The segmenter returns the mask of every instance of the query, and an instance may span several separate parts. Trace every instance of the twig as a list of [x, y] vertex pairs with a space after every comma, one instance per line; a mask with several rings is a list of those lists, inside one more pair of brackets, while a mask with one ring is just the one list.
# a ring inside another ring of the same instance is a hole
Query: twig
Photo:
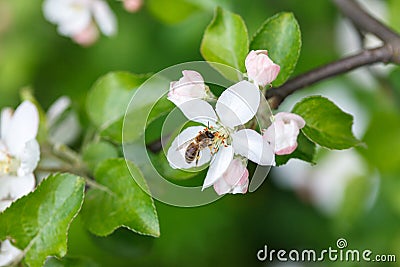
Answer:
[[269, 101], [272, 108], [277, 108], [282, 101], [288, 96], [296, 91], [320, 81], [352, 70], [362, 66], [369, 65], [380, 62], [386, 63], [390, 62], [393, 54], [392, 50], [390, 46], [384, 46], [373, 49], [365, 50], [358, 54], [341, 59], [310, 71], [304, 74], [298, 76], [290, 80], [280, 87], [272, 88], [266, 92], [266, 96]]
[[360, 29], [367, 32], [371, 33], [375, 35], [385, 42], [390, 42], [399, 38], [399, 35], [395, 32], [362, 9], [360, 5], [356, 1], [352, 0], [332, 0], [336, 4], [343, 14], [353, 21], [354, 24]]
[[363, 50], [358, 54], [343, 58], [339, 60], [317, 68], [296, 77], [290, 80], [280, 87], [274, 88], [267, 91], [266, 96], [272, 108], [276, 109], [285, 98], [296, 91], [325, 79], [342, 74], [363, 66], [371, 65], [377, 63], [391, 63], [400, 64], [400, 35], [398, 34], [363, 10], [354, 0], [332, 0], [348, 18], [349, 17], [359, 30], [372, 33], [384, 41], [384, 45], [378, 48], [373, 49]]

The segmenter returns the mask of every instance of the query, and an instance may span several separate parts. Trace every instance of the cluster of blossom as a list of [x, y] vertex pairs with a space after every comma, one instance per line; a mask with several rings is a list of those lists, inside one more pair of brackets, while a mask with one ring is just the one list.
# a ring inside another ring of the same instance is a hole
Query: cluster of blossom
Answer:
[[[40, 149], [36, 137], [38, 131], [39, 117], [36, 107], [30, 101], [25, 101], [14, 112], [9, 108], [3, 109], [1, 113], [0, 130], [0, 213], [7, 208], [16, 200], [29, 193], [34, 189], [36, 181], [33, 173], [38, 163], [40, 156]], [[6, 266], [10, 264], [21, 255], [22, 251], [12, 245], [9, 240], [0, 241], [0, 266]]]
[[[117, 30], [117, 21], [113, 12], [105, 0], [45, 0], [43, 4], [43, 10], [45, 18], [49, 21], [57, 25], [59, 34], [65, 36], [69, 37], [77, 43], [84, 46], [89, 46], [96, 42], [99, 37], [99, 29], [105, 36], [111, 36], [115, 34]], [[129, 12], [136, 12], [142, 7], [142, 0], [122, 0], [125, 9]]]
[[279, 73], [280, 67], [271, 60], [266, 50], [258, 50], [249, 52], [245, 62], [247, 73], [248, 81], [241, 81], [228, 88], [221, 94], [216, 103], [215, 109], [206, 101], [214, 98], [200, 73], [192, 70], [183, 71], [183, 77], [178, 81], [171, 83], [168, 97], [182, 112], [189, 120], [203, 124], [205, 126], [194, 126], [184, 129], [174, 140], [168, 150], [167, 158], [171, 167], [175, 169], [187, 169], [200, 166], [209, 163], [209, 168], [203, 184], [203, 190], [208, 187], [213, 186], [216, 193], [220, 195], [228, 193], [246, 193], [249, 182], [249, 173], [247, 169], [247, 159], [261, 165], [275, 165], [275, 154], [280, 155], [291, 154], [297, 147], [297, 137], [301, 128], [305, 126], [305, 121], [299, 116], [295, 114], [284, 112], [279, 113], [272, 118], [272, 123], [267, 129], [263, 129], [261, 134], [252, 129], [246, 129], [244, 125], [255, 117], [260, 104], [262, 95], [259, 89], [272, 83]]

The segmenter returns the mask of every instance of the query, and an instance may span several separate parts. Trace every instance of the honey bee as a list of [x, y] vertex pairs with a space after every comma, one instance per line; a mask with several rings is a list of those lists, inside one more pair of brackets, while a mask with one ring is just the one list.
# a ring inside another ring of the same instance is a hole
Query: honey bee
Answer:
[[196, 160], [196, 167], [198, 164], [198, 162], [200, 158], [200, 152], [207, 147], [211, 149], [214, 144], [214, 139], [215, 141], [216, 136], [218, 136], [218, 132], [213, 133], [208, 129], [210, 128], [205, 128], [205, 130], [199, 132], [197, 136], [178, 147], [177, 150], [179, 150], [185, 146], [186, 145], [188, 146], [187, 147], [185, 151], [185, 161], [189, 164]]

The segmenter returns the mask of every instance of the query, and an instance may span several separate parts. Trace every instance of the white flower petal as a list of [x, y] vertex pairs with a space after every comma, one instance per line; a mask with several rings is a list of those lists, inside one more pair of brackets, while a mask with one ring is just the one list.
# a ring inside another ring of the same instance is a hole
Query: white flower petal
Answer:
[[90, 6], [92, 2], [91, 0], [48, 0], [43, 3], [43, 12], [46, 19], [53, 23], [58, 24], [58, 31], [61, 35], [68, 36], [72, 36], [84, 30], [91, 22], [91, 15]]
[[21, 177], [17, 176], [0, 176], [0, 200], [15, 200], [29, 193], [34, 189], [35, 185], [35, 178], [33, 174], [29, 174]]
[[78, 34], [83, 31], [90, 25], [92, 20], [91, 17], [90, 10], [86, 9], [80, 9], [74, 13], [70, 13], [70, 16], [65, 18], [61, 21], [58, 24], [58, 32], [62, 35], [70, 37], [72, 37], [77, 34]]
[[233, 145], [236, 154], [239, 154], [260, 165], [274, 165], [274, 152], [273, 148], [269, 143], [264, 140], [262, 136], [255, 131], [250, 129], [245, 129], [237, 132], [233, 134], [232, 139], [233, 137]]
[[5, 143], [10, 153], [15, 156], [20, 154], [24, 148], [25, 144], [29, 141], [36, 138], [37, 133], [39, 124], [39, 117], [38, 112], [36, 108], [32, 103], [28, 101], [24, 101], [16, 110], [9, 124], [8, 130], [4, 138]]
[[20, 257], [23, 252], [17, 248], [12, 245], [9, 240], [5, 240], [4, 242], [1, 242], [0, 247], [0, 266], [7, 266], [10, 264], [19, 257]]
[[117, 22], [116, 18], [114, 14], [106, 2], [98, 0], [94, 1], [92, 6], [93, 10], [93, 15], [100, 29], [105, 35], [110, 36], [114, 35], [116, 33], [117, 29]]
[[47, 112], [47, 120], [48, 126], [50, 126], [51, 127], [64, 112], [70, 107], [71, 103], [71, 102], [70, 98], [66, 96], [61, 96], [63, 97], [58, 98], [50, 107]]
[[34, 171], [40, 158], [40, 148], [38, 142], [34, 139], [27, 142], [22, 152], [18, 157], [20, 160], [20, 167], [18, 170], [18, 176], [25, 176]]
[[207, 175], [204, 181], [202, 190], [212, 185], [219, 179], [220, 179], [229, 166], [233, 158], [234, 153], [233, 152], [233, 147], [231, 146], [221, 146], [215, 156], [211, 162]]
[[[81, 128], [78, 116], [76, 113], [71, 110], [67, 113], [65, 117], [55, 125], [49, 129], [49, 139], [51, 143], [58, 144], [71, 144], [75, 142], [79, 136], [81, 132]], [[68, 132], [68, 134], [64, 133]]]
[[68, 3], [67, 1], [53, 0], [45, 0], [43, 3], [43, 13], [45, 18], [49, 21], [53, 23], [57, 23], [60, 21], [60, 17], [62, 17], [64, 13], [63, 10]]
[[193, 99], [180, 104], [178, 107], [189, 120], [201, 123], [206, 126], [210, 125], [211, 126], [215, 126], [215, 122], [217, 121], [217, 117], [213, 108], [209, 103], [203, 100], [199, 99]]
[[290, 121], [289, 123], [285, 123], [282, 121], [276, 121], [278, 122], [274, 123], [275, 129], [275, 153], [278, 155], [284, 155], [292, 153], [297, 147], [297, 138], [299, 133], [299, 129], [298, 126], [295, 121]]
[[[204, 127], [200, 126], [192, 126], [194, 127], [189, 127], [184, 130], [175, 138], [170, 147], [167, 154], [167, 159], [171, 167], [175, 169], [186, 169], [196, 167], [196, 160], [191, 163], [187, 163], [185, 159], [185, 152], [187, 147], [190, 143], [190, 141], [198, 135], [200, 131], [204, 131]], [[197, 166], [201, 166], [210, 161], [211, 157], [211, 151], [207, 148], [200, 151], [200, 158]]]
[[1, 111], [0, 126], [0, 139], [5, 137], [6, 135], [6, 133], [9, 128], [10, 122], [12, 118], [13, 110], [10, 108], [5, 108]]
[[222, 123], [226, 126], [232, 128], [238, 125], [244, 124], [254, 117], [256, 113], [259, 106], [260, 100], [260, 92], [258, 88], [253, 84], [247, 81], [242, 81], [225, 90], [221, 95], [218, 100], [216, 106], [216, 111]]

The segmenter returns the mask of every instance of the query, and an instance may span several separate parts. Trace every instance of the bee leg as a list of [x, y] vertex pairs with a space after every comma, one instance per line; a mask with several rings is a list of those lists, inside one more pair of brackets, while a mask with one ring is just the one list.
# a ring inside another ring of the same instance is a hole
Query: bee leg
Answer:
[[200, 151], [198, 151], [196, 155], [196, 164], [195, 162], [197, 168], [198, 165], [198, 162], [200, 158]]

